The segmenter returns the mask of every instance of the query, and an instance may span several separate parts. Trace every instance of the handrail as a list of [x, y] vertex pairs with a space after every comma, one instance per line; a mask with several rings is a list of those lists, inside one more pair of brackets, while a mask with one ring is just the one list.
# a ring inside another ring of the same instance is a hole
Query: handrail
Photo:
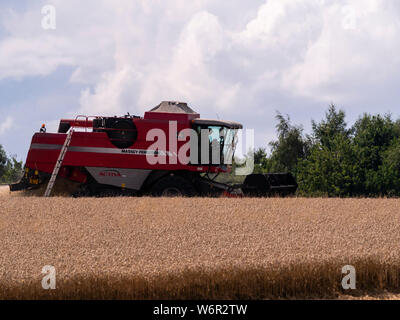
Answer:
[[100, 118], [100, 116], [93, 116], [81, 115], [77, 115], [75, 119], [76, 122], [79, 121], [79, 118], [84, 118], [85, 120], [85, 132], [87, 132], [87, 128], [89, 127], [89, 118], [94, 118], [92, 119]]

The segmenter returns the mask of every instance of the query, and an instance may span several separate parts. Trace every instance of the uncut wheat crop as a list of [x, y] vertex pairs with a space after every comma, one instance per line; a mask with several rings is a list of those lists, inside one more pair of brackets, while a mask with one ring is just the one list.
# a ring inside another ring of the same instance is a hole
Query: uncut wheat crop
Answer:
[[[400, 220], [399, 199], [337, 199], [267, 198], [263, 199], [243, 198], [79, 198], [55, 197], [51, 198], [12, 196], [4, 189], [0, 190], [0, 299], [64, 298], [69, 299], [212, 299], [335, 298], [350, 294], [354, 296], [375, 293], [398, 293], [400, 281]], [[353, 265], [356, 270], [356, 290], [346, 291], [341, 286], [343, 265]], [[56, 270], [56, 290], [43, 290], [41, 282], [44, 276], [41, 272], [44, 265], [54, 266]]]

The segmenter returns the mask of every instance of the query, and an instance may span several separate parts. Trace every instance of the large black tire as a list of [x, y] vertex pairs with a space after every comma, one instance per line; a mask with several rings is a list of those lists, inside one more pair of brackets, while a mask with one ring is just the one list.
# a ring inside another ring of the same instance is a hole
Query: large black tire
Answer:
[[111, 142], [117, 147], [123, 149], [128, 148], [133, 145], [137, 138], [137, 131], [136, 127], [132, 121], [126, 120], [119, 120], [113, 125], [112, 129], [107, 132]]
[[198, 194], [196, 189], [192, 183], [188, 180], [182, 177], [174, 175], [170, 175], [156, 182], [151, 191], [152, 196], [159, 197], [193, 197]]

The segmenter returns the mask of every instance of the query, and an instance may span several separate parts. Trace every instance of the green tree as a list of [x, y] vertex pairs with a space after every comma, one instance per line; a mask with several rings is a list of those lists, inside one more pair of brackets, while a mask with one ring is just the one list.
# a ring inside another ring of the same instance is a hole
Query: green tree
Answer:
[[[383, 195], [387, 193], [387, 188], [391, 189], [391, 185], [389, 172], [395, 160], [396, 150], [397, 143], [392, 143], [400, 137], [400, 127], [399, 123], [392, 120], [390, 114], [385, 116], [364, 114], [354, 125], [352, 130], [354, 135], [354, 144], [356, 152], [356, 157], [361, 169], [360, 178], [361, 182], [360, 193], [367, 195]], [[386, 158], [385, 169], [381, 168]]]
[[23, 171], [23, 163], [18, 161], [17, 160], [15, 156], [13, 156], [9, 158], [1, 145], [0, 146], [0, 183], [11, 183], [15, 182], [21, 178]]
[[345, 113], [341, 110], [338, 111], [334, 105], [330, 105], [328, 110], [325, 114], [325, 118], [319, 122], [312, 121], [311, 149], [308, 156], [299, 163], [298, 172], [299, 193], [305, 195], [349, 196], [356, 194], [359, 183], [359, 169], [356, 161], [354, 148], [352, 142], [351, 135], [351, 131], [347, 129], [347, 125], [345, 121]]
[[382, 164], [379, 168], [378, 172], [378, 176], [381, 181], [381, 193], [391, 196], [400, 196], [400, 138], [396, 138], [385, 152], [383, 152], [382, 160]]
[[3, 175], [4, 175], [5, 171], [5, 169], [7, 162], [7, 157], [6, 153], [3, 148], [1, 144], [0, 146], [0, 180]]
[[268, 166], [268, 157], [267, 152], [265, 148], [259, 148], [254, 151], [254, 173], [261, 173], [266, 171]]
[[270, 142], [271, 150], [271, 155], [267, 165], [267, 169], [274, 172], [291, 172], [296, 174], [297, 166], [299, 159], [304, 159], [308, 154], [310, 143], [309, 139], [303, 136], [303, 128], [300, 126], [296, 126], [291, 124], [289, 115], [285, 117], [277, 111], [276, 119], [279, 121], [276, 127], [278, 136], [278, 140]]
[[[338, 110], [334, 105], [330, 105], [323, 119], [319, 122], [312, 121], [312, 135], [304, 137], [300, 126], [291, 126], [289, 117], [284, 117], [278, 113], [277, 118], [279, 122], [277, 126], [278, 140], [271, 142], [272, 154], [263, 165], [269, 171], [290, 171], [295, 173], [299, 186], [299, 193], [303, 195], [352, 196], [400, 196], [400, 120], [394, 122], [389, 115], [373, 115], [365, 114], [359, 118], [351, 128], [347, 128], [344, 111]], [[259, 155], [263, 155], [260, 150]]]
[[298, 177], [299, 189], [299, 193], [303, 195], [348, 196], [353, 196], [356, 192], [358, 182], [357, 180], [359, 168], [356, 161], [354, 149], [351, 140], [346, 136], [342, 134], [335, 134], [337, 135], [329, 140], [329, 146], [318, 143], [312, 147], [310, 154], [308, 157], [299, 163]]
[[345, 112], [342, 110], [337, 111], [335, 105], [331, 104], [328, 110], [325, 115], [325, 119], [318, 123], [312, 120], [313, 137], [317, 143], [319, 143], [323, 146], [328, 148], [332, 148], [333, 141], [337, 135], [341, 135], [348, 136], [350, 131], [346, 129], [347, 125], [345, 121]]

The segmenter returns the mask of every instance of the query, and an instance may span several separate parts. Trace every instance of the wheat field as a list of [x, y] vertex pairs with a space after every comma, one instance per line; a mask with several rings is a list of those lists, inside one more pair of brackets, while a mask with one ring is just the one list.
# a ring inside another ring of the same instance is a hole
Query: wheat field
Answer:
[[[75, 199], [63, 197], [27, 197], [22, 194], [12, 195], [4, 188], [0, 188], [0, 299], [183, 299], [358, 298], [363, 297], [398, 298], [400, 279], [400, 222], [399, 199], [336, 199], [270, 198], [266, 199], [154, 198], [85, 198]], [[341, 288], [341, 268], [345, 265], [353, 265], [356, 269], [357, 289], [349, 292]], [[43, 290], [41, 270], [46, 264], [56, 267], [56, 290]]]

